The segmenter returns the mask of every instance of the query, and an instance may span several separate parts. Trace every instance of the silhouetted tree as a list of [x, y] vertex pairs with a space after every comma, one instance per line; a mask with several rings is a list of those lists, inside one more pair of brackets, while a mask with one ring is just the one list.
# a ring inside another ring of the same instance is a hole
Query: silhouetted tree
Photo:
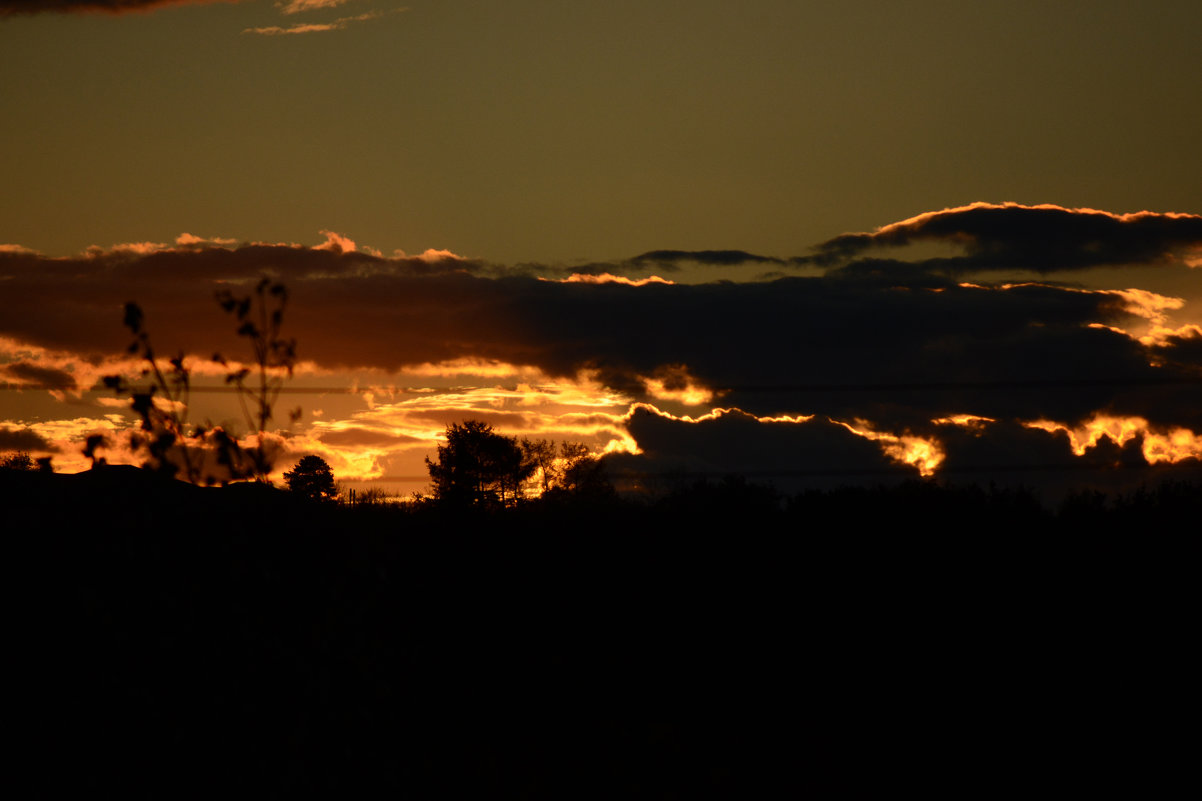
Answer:
[[322, 459], [314, 455], [307, 455], [300, 460], [292, 470], [284, 473], [284, 477], [291, 491], [309, 499], [317, 501], [331, 500], [338, 496], [331, 467]]
[[614, 491], [606, 475], [600, 458], [592, 454], [581, 442], [563, 442], [560, 449], [560, 460], [561, 470], [560, 487], [565, 491], [577, 494], [611, 495]]
[[559, 444], [557, 449], [555, 441], [522, 439], [520, 445], [529, 473], [530, 479], [536, 482], [539, 493], [544, 496], [567, 493], [576, 495], [585, 494], [613, 494], [613, 488], [607, 478], [600, 458], [592, 454], [586, 445], [580, 442], [566, 441]]
[[544, 493], [556, 486], [558, 471], [556, 463], [556, 451], [554, 441], [522, 438], [520, 445], [523, 454], [523, 458], [530, 467], [532, 478], [536, 478], [539, 490]]
[[481, 421], [469, 420], [461, 424], [450, 424], [446, 431], [447, 444], [438, 446], [438, 458], [436, 462], [426, 458], [427, 468], [431, 478], [435, 500], [446, 505], [461, 507], [507, 505], [516, 501], [522, 484], [534, 471], [535, 467], [526, 459], [516, 439], [497, 434], [490, 425]]

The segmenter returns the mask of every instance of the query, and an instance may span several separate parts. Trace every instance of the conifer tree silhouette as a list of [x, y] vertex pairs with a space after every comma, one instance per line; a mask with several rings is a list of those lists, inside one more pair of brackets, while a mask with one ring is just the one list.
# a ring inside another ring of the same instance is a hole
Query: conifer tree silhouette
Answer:
[[333, 500], [338, 494], [331, 468], [323, 459], [314, 455], [307, 455], [302, 458], [292, 470], [284, 473], [284, 478], [288, 486], [289, 490], [311, 500], [318, 501]]
[[516, 439], [496, 433], [491, 425], [477, 420], [468, 420], [461, 424], [450, 423], [446, 430], [447, 444], [437, 446], [437, 462], [426, 458], [426, 465], [431, 478], [435, 501], [453, 507], [482, 507], [511, 505], [516, 502], [522, 483], [534, 472], [535, 466], [524, 458], [522, 450]]

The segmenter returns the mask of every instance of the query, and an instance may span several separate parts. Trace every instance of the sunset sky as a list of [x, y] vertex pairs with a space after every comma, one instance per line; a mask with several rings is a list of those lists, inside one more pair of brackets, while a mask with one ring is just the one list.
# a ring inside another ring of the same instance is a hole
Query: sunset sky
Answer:
[[289, 287], [284, 333], [298, 340], [298, 368], [276, 414], [279, 471], [315, 452], [349, 485], [421, 490], [428, 456], [448, 423], [483, 418], [504, 434], [583, 441], [629, 475], [746, 473], [794, 487], [917, 476], [1127, 486], [1197, 467], [1202, 450], [1202, 74], [1197, 54], [1202, 8], [1195, 0], [944, 2], [420, 0], [248, 0], [244, 2], [0, 0], [0, 153], [0, 449], [50, 457], [59, 471], [86, 469], [82, 441], [103, 432], [110, 462], [131, 461], [129, 404], [94, 386], [103, 374], [136, 375], [122, 305], [136, 300], [160, 354], [187, 353], [198, 384], [189, 419], [247, 431], [212, 353], [247, 358], [213, 293], [248, 294], [263, 274]]

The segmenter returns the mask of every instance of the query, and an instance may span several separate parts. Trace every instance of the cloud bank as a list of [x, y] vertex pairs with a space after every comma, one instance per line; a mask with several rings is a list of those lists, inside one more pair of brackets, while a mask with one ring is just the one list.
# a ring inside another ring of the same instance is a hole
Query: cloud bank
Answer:
[[[1106, 290], [1039, 282], [964, 282], [917, 263], [908, 272], [889, 260], [876, 271], [833, 266], [824, 274], [744, 282], [676, 283], [591, 274], [591, 279], [563, 280], [566, 267], [527, 265], [511, 268], [442, 252], [386, 257], [332, 231], [319, 246], [226, 242], [186, 235], [173, 245], [143, 244], [93, 249], [80, 257], [52, 258], [14, 247], [0, 249], [0, 334], [7, 343], [3, 379], [25, 388], [62, 388], [96, 374], [82, 369], [119, 355], [129, 336], [120, 326], [122, 304], [137, 301], [161, 350], [236, 354], [239, 345], [211, 298], [218, 289], [246, 294], [262, 274], [285, 283], [291, 294], [286, 326], [299, 341], [299, 357], [315, 370], [438, 373], [440, 365], [499, 365], [497, 376], [526, 372], [566, 386], [585, 377], [613, 400], [591, 424], [611, 442], [628, 437], [630, 454], [613, 456], [615, 465], [680, 471], [889, 476], [900, 465], [969, 476], [988, 468], [1006, 473], [1039, 465], [1081, 465], [1085, 456], [1100, 466], [1158, 470], [1202, 451], [1202, 315], [1175, 298], [1129, 287]], [[1139, 270], [1191, 272], [1179, 255], [1202, 244], [1198, 217], [1191, 215], [1115, 215], [1101, 212], [979, 204], [920, 217], [821, 245], [819, 251], [855, 255], [876, 238], [905, 244], [927, 236], [964, 240], [973, 264], [1053, 265], [1025, 238], [1038, 232], [1066, 270], [1138, 260]], [[360, 417], [354, 426], [317, 425], [314, 446], [401, 449], [426, 441], [455, 416], [491, 414], [514, 433], [526, 426], [553, 428], [514, 387], [512, 395], [491, 397], [492, 408], [453, 404], [442, 390], [423, 413], [416, 399], [391, 408], [394, 418]], [[624, 262], [645, 269], [679, 262], [735, 264], [761, 259], [743, 251], [652, 251]], [[78, 365], [46, 360], [37, 353], [76, 354]], [[1166, 322], [1169, 312], [1196, 320], [1174, 328]], [[1107, 420], [1142, 420], [1121, 432]], [[404, 428], [396, 414], [412, 422], [424, 413], [422, 426]], [[666, 410], [697, 409], [690, 418]]]

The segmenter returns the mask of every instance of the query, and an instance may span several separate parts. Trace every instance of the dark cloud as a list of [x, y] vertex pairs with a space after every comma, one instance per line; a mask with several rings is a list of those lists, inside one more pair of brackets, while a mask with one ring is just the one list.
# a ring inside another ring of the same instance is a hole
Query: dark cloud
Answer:
[[490, 264], [491, 274], [498, 276], [528, 276], [560, 278], [575, 274], [586, 275], [645, 276], [652, 272], [675, 273], [687, 266], [702, 266], [733, 267], [743, 265], [774, 265], [786, 267], [791, 265], [791, 261], [773, 257], [754, 254], [740, 250], [708, 250], [694, 251], [672, 250], [654, 250], [627, 259], [576, 264], [553, 264], [525, 263], [509, 267]]
[[456, 259], [385, 258], [357, 252], [283, 245], [247, 244], [235, 248], [189, 247], [166, 249], [122, 247], [71, 258], [48, 258], [26, 252], [0, 252], [0, 277], [7, 289], [0, 301], [5, 316], [0, 331], [45, 347], [100, 354], [123, 350], [130, 336], [119, 324], [123, 304], [132, 301], [142, 306], [160, 351], [223, 352], [237, 345], [232, 326], [224, 326], [211, 300], [219, 288], [246, 295], [264, 274], [294, 287], [304, 280], [325, 288], [342, 283], [362, 289], [376, 285], [371, 278], [385, 273], [391, 282], [424, 275], [451, 276], [481, 271], [479, 263]]
[[981, 270], [1030, 270], [1042, 273], [1115, 265], [1162, 263], [1191, 249], [1202, 248], [1202, 215], [1145, 212], [1118, 214], [1089, 209], [1070, 209], [1050, 205], [978, 204], [923, 214], [867, 233], [847, 233], [817, 246], [817, 255], [794, 260], [800, 263], [831, 265], [847, 261], [874, 247], [907, 245], [924, 242], [944, 242], [964, 247], [963, 255], [918, 261], [926, 270], [953, 274]]
[[322, 443], [333, 446], [347, 447], [360, 446], [392, 446], [425, 444], [425, 441], [414, 437], [394, 434], [356, 427], [321, 432], [319, 438]]
[[1202, 327], [1194, 330], [1168, 336], [1155, 349], [1159, 358], [1174, 365], [1184, 374], [1191, 374], [1202, 379]]
[[0, 377], [12, 379], [24, 387], [39, 389], [72, 390], [76, 388], [76, 383], [74, 377], [71, 373], [54, 368], [43, 367], [26, 362], [19, 362], [0, 368]]
[[917, 262], [910, 262], [894, 259], [866, 258], [856, 260], [828, 273], [828, 276], [848, 280], [879, 282], [905, 286], [909, 289], [947, 287], [958, 285], [957, 281], [944, 275], [928, 260]]
[[11, 451], [42, 452], [57, 452], [58, 450], [54, 445], [35, 432], [27, 429], [14, 429], [4, 426], [0, 426], [0, 452]]
[[638, 408], [631, 414], [628, 429], [643, 454], [616, 454], [606, 457], [607, 468], [623, 485], [634, 483], [655, 490], [657, 483], [676, 481], [686, 485], [698, 479], [737, 475], [772, 483], [784, 491], [838, 486], [849, 482], [890, 483], [917, 476], [917, 472], [888, 460], [877, 443], [854, 434], [845, 427], [820, 418], [801, 423], [765, 422], [737, 410], [695, 422], [671, 418], [647, 408]]
[[1086, 483], [1098, 489], [1125, 491], [1155, 484], [1171, 474], [1179, 476], [1185, 470], [1197, 477], [1202, 477], [1198, 460], [1187, 460], [1176, 465], [1148, 463], [1143, 454], [1144, 438], [1139, 434], [1121, 446], [1105, 436], [1079, 456], [1073, 453], [1068, 433], [1061, 431], [1048, 431], [1023, 425], [1015, 421], [999, 421], [979, 426], [940, 426], [938, 437], [946, 458], [939, 468], [939, 475], [952, 482], [986, 484], [1002, 487], [1039, 487], [1048, 501], [1057, 502], [1068, 492]]
[[538, 425], [539, 414], [515, 411], [493, 410], [486, 410], [475, 407], [458, 406], [451, 402], [444, 407], [412, 410], [405, 410], [404, 421], [411, 424], [432, 424], [439, 428], [468, 419], [478, 420], [505, 431], [515, 431], [530, 430]]
[[[1077, 419], [1111, 403], [1158, 417], [1193, 416], [1199, 388], [1162, 383], [1184, 377], [1180, 368], [1151, 368], [1145, 346], [1109, 329], [1085, 327], [1091, 322], [1120, 321], [1125, 315], [1110, 296], [1033, 285], [1005, 290], [948, 287], [939, 292], [798, 277], [768, 283], [629, 287], [620, 285], [578, 286], [543, 284], [492, 289], [509, 309], [491, 309], [480, 317], [517, 321], [513, 334], [480, 340], [495, 358], [525, 361], [565, 375], [582, 366], [594, 366], [608, 385], [637, 394], [641, 377], [666, 364], [683, 364], [705, 385], [730, 389], [720, 401], [761, 414], [818, 413], [845, 419], [852, 415], [912, 425], [967, 409], [989, 416]], [[1144, 393], [1159, 386], [1171, 387], [1160, 409], [1148, 410]]]
[[173, 5], [241, 2], [238, 0], [0, 0], [0, 16], [27, 15], [42, 13], [106, 13], [117, 14], [131, 12], [147, 11], [164, 6]]
[[[888, 458], [876, 441], [854, 434], [844, 426], [819, 417], [805, 422], [762, 420], [735, 410], [694, 421], [676, 418], [640, 406], [631, 415], [628, 430], [644, 453], [607, 455], [606, 464], [612, 476], [623, 487], [656, 491], [689, 485], [698, 480], [737, 475], [769, 483], [788, 493], [806, 489], [828, 489], [848, 484], [886, 485], [918, 477], [918, 471]], [[1140, 434], [1120, 445], [1105, 436], [1079, 456], [1073, 453], [1068, 433], [1032, 428], [1013, 420], [968, 426], [940, 425], [936, 435], [944, 457], [937, 474], [947, 482], [1011, 488], [1037, 488], [1045, 501], [1055, 505], [1084, 484], [1109, 491], [1131, 491], [1170, 478], [1202, 478], [1202, 463], [1193, 458], [1177, 464], [1150, 464], [1143, 455], [1144, 440]]]

